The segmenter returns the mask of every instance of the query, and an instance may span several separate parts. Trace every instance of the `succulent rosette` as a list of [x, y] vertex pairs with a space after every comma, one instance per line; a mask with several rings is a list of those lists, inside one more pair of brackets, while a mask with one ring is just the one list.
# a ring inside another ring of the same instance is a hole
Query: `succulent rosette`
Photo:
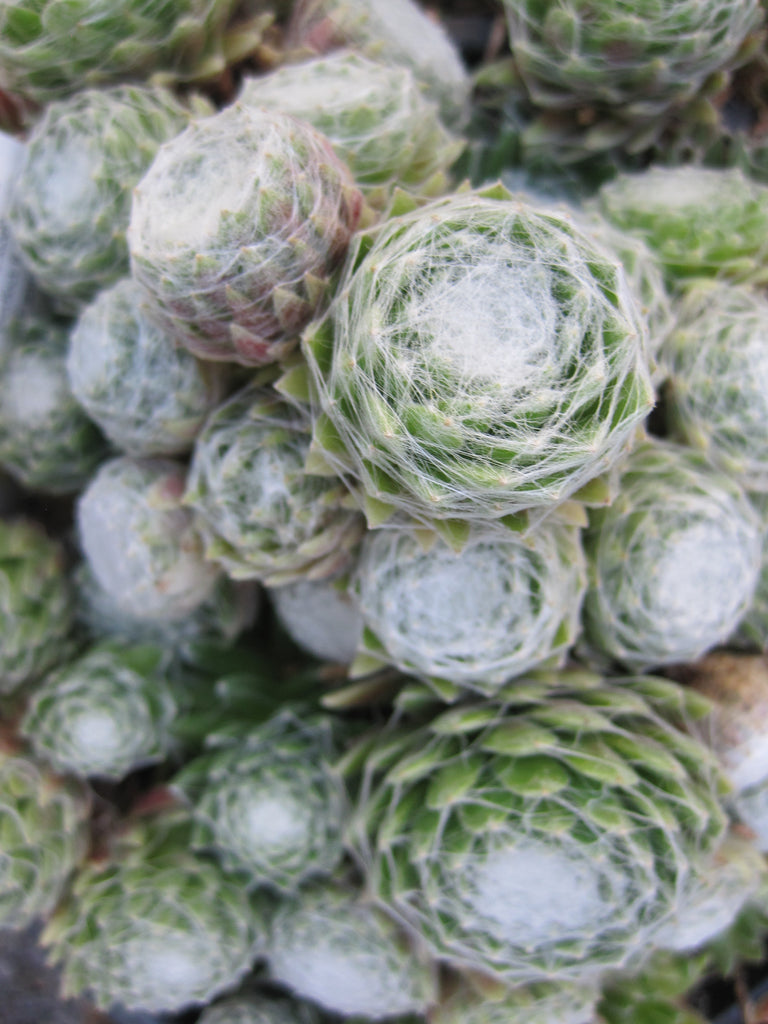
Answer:
[[396, 508], [424, 521], [503, 519], [524, 509], [550, 509], [592, 481], [616, 460], [653, 404], [642, 318], [618, 262], [578, 229], [565, 214], [533, 206], [497, 187], [451, 196], [392, 219], [370, 233], [357, 234], [337, 296], [326, 317], [308, 328], [303, 340], [321, 412], [315, 427], [313, 470], [347, 474], [359, 479], [370, 522], [380, 522]]
[[206, 1008], [199, 1019], [199, 1024], [319, 1024], [320, 1020], [318, 1012], [309, 1004], [284, 997], [278, 997], [254, 992], [224, 999]]
[[50, 914], [64, 893], [72, 875], [88, 851], [90, 802], [85, 787], [75, 781], [57, 777], [23, 753], [0, 749], [0, 835], [2, 839], [2, 852], [0, 856], [0, 928], [22, 929], [38, 917]]
[[168, 663], [196, 661], [195, 651], [199, 644], [212, 643], [225, 647], [230, 646], [255, 623], [260, 606], [260, 592], [255, 584], [234, 581], [223, 575], [219, 576], [208, 596], [187, 615], [170, 621], [149, 619], [145, 616], [132, 615], [123, 610], [118, 600], [113, 599], [98, 582], [87, 562], [82, 562], [74, 573], [75, 617], [80, 626], [92, 640], [114, 640], [125, 643], [160, 647]]
[[134, 617], [168, 622], [186, 617], [208, 598], [221, 572], [218, 568], [205, 560], [202, 541], [197, 531], [192, 513], [181, 505], [186, 476], [183, 465], [166, 459], [135, 460], [125, 456], [105, 463], [79, 498], [77, 516], [81, 547], [92, 572], [117, 608]]
[[[2, 85], [42, 104], [94, 84], [153, 77], [169, 81], [212, 77], [224, 70], [228, 63], [227, 26], [237, 6], [237, 0], [176, 0], [172, 3], [157, 3], [152, 0], [79, 0], [63, 3], [57, 0], [7, 0], [0, 10], [0, 60]], [[251, 23], [251, 31], [267, 20], [268, 5], [256, 2], [263, 15]]]
[[542, 981], [590, 983], [608, 968], [638, 964], [647, 954], [657, 934], [680, 908], [692, 884], [723, 841], [727, 819], [720, 802], [723, 779], [714, 755], [679, 726], [706, 711], [709, 703], [673, 683], [648, 677], [607, 680], [582, 670], [534, 674], [510, 682], [492, 701], [463, 702], [421, 725], [405, 725], [398, 720], [347, 755], [347, 770], [363, 769], [356, 841], [372, 894], [422, 935], [432, 953], [457, 965], [489, 974], [510, 986]]
[[660, 262], [671, 286], [682, 287], [691, 277], [704, 276], [763, 282], [765, 278], [765, 257], [768, 250], [768, 186], [752, 181], [739, 169], [721, 170], [687, 166], [666, 168], [658, 166], [637, 173], [620, 175], [602, 186], [595, 200], [597, 208], [618, 227], [642, 238]]
[[361, 645], [362, 656], [351, 669], [369, 670], [377, 663], [389, 663], [431, 681], [447, 697], [454, 697], [462, 687], [492, 694], [503, 682], [536, 666], [561, 664], [579, 632], [580, 605], [587, 586], [586, 565], [577, 529], [550, 518], [525, 534], [475, 529], [459, 553], [437, 538], [427, 547], [415, 531], [385, 528], [372, 531], [364, 538], [352, 585], [364, 624]]
[[30, 135], [23, 164], [12, 194], [8, 220], [24, 261], [39, 286], [68, 311], [76, 311], [100, 290], [116, 281], [128, 272], [128, 249], [126, 239], [133, 190], [152, 161], [160, 145], [183, 130], [191, 114], [167, 89], [138, 86], [120, 86], [105, 90], [90, 89], [49, 105]]
[[563, 0], [543, 7], [534, 0], [503, 0], [514, 60], [536, 103], [545, 108], [577, 107], [592, 103], [622, 107], [624, 115], [637, 120], [655, 118], [674, 104], [680, 104], [693, 97], [712, 74], [745, 61], [750, 52], [750, 35], [760, 27], [763, 13], [757, 0], [677, 0], [673, 4], [627, 0], [602, 0], [588, 5], [578, 0]]
[[0, 355], [0, 465], [26, 488], [54, 494], [69, 494], [80, 490], [110, 452], [109, 445], [96, 425], [87, 415], [72, 393], [66, 369], [68, 330], [66, 325], [45, 314], [27, 313], [11, 321], [6, 328], [7, 349]]
[[221, 406], [210, 418], [196, 442], [183, 502], [196, 512], [198, 526], [206, 544], [206, 556], [220, 564], [234, 579], [257, 579], [273, 587], [303, 578], [322, 579], [346, 566], [365, 526], [359, 512], [349, 508], [348, 494], [340, 481], [305, 474], [304, 465], [311, 441], [310, 425], [303, 411], [285, 402], [276, 394], [251, 383]]
[[363, 625], [361, 614], [355, 597], [348, 588], [349, 577], [343, 576], [320, 580], [301, 580], [275, 588], [268, 588], [268, 594], [280, 623], [297, 645], [320, 659], [344, 663], [352, 662], [359, 646]]
[[21, 731], [38, 757], [62, 773], [119, 780], [133, 770], [163, 760], [173, 749], [171, 725], [179, 710], [171, 686], [162, 671], [163, 652], [160, 648], [119, 646], [115, 644], [97, 646], [48, 675], [32, 696], [21, 722]]
[[379, 63], [359, 54], [347, 51], [293, 65], [284, 66], [264, 76], [247, 79], [239, 97], [242, 102], [280, 111], [309, 122], [328, 139], [349, 168], [370, 202], [383, 201], [396, 184], [418, 191], [447, 185], [446, 172], [463, 149], [463, 142], [443, 127], [436, 104], [425, 97], [410, 68]]
[[254, 885], [271, 887], [291, 894], [310, 877], [331, 874], [341, 860], [343, 832], [346, 820], [346, 801], [341, 777], [333, 770], [334, 744], [330, 718], [299, 716], [286, 708], [250, 731], [238, 741], [226, 743], [192, 760], [174, 779], [172, 785], [188, 801], [195, 824], [191, 840], [193, 848], [215, 853], [226, 868], [246, 872]]
[[388, 65], [409, 67], [430, 97], [439, 104], [445, 124], [463, 123], [467, 119], [471, 82], [456, 46], [440, 24], [431, 19], [414, 0], [299, 0], [295, 3], [288, 35], [289, 43], [323, 53], [340, 46], [347, 46]]
[[609, 507], [592, 510], [584, 541], [591, 582], [584, 603], [584, 632], [587, 646], [597, 655], [636, 671], [677, 661], [691, 660], [728, 638], [749, 607], [758, 582], [763, 534], [753, 508], [737, 483], [710, 465], [699, 453], [667, 442], [649, 441], [637, 447], [622, 464], [617, 497]]
[[663, 349], [669, 377], [665, 398], [671, 432], [683, 442], [703, 451], [709, 460], [739, 480], [751, 491], [768, 491], [768, 300], [759, 292], [748, 287], [709, 281], [690, 290], [680, 310], [678, 326]]
[[345, 886], [317, 883], [302, 890], [298, 897], [281, 901], [274, 915], [266, 954], [271, 977], [302, 998], [318, 1004], [325, 1010], [345, 1016], [356, 1015], [373, 1020], [426, 1011], [436, 1000], [436, 981], [433, 968], [416, 953], [406, 937], [381, 910], [362, 901]]
[[218, 367], [202, 363], [184, 349], [179, 347], [147, 318], [143, 310], [141, 292], [132, 280], [126, 279], [101, 293], [81, 314], [70, 336], [67, 369], [70, 384], [76, 399], [118, 449], [134, 456], [177, 455], [189, 450], [207, 415], [223, 397], [224, 381]]
[[64, 996], [88, 992], [97, 1006], [106, 1010], [116, 1002], [128, 1009], [159, 1013], [174, 1012], [204, 1003], [236, 985], [250, 970], [263, 945], [266, 933], [262, 908], [242, 890], [241, 879], [224, 874], [215, 864], [189, 852], [187, 820], [161, 814], [155, 821], [137, 821], [116, 840], [110, 858], [82, 869], [73, 883], [70, 896], [48, 923], [42, 939], [51, 960], [61, 965]]
[[332, 276], [343, 258], [362, 209], [362, 198], [349, 173], [324, 136], [302, 121], [243, 103], [236, 103], [217, 114], [194, 123], [161, 149], [134, 194], [129, 234], [133, 275], [143, 290], [149, 314], [169, 335], [203, 358], [259, 365], [277, 360], [295, 343], [297, 334], [323, 302]]
[[0, 524], [0, 681], [0, 696], [11, 693], [24, 684], [41, 676], [67, 653], [74, 623], [71, 586], [65, 569], [65, 553], [62, 545], [46, 536], [39, 524], [23, 520], [11, 522], [3, 520]]

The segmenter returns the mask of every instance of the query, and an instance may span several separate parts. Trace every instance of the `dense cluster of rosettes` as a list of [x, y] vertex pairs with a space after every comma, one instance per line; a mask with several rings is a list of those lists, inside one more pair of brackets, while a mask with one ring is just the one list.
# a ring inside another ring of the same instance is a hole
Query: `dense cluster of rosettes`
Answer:
[[327, 1017], [419, 1024], [693, 1024], [681, 996], [704, 971], [748, 955], [768, 925], [768, 671], [768, 348], [768, 183], [750, 174], [760, 154], [725, 121], [731, 103], [748, 97], [756, 126], [768, 121], [762, 5], [757, 0], [495, 1], [496, 25], [473, 77], [433, 9], [413, 0], [12, 0], [0, 3], [0, 126], [0, 151], [0, 929], [37, 921], [66, 993], [152, 1015], [199, 1012], [199, 1024], [318, 1024]]

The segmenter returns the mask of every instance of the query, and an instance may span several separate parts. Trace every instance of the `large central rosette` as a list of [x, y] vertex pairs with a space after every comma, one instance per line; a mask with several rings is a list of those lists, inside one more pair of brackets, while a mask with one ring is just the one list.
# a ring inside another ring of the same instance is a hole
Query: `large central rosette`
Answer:
[[361, 498], [371, 522], [381, 521], [396, 507], [423, 521], [501, 519], [527, 508], [548, 509], [572, 495], [614, 462], [637, 424], [653, 406], [649, 372], [644, 356], [644, 327], [618, 261], [576, 228], [567, 215], [533, 207], [497, 187], [474, 193], [459, 194], [395, 218], [369, 233], [358, 233], [338, 295], [327, 316], [305, 333], [305, 351], [312, 370], [322, 411], [315, 428], [313, 470], [356, 476], [366, 494]]

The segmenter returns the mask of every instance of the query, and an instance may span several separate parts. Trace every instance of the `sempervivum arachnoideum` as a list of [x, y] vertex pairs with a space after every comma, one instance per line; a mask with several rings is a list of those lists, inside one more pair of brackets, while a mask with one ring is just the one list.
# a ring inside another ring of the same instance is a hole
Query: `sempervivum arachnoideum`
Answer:
[[270, 976], [300, 997], [313, 1001], [331, 1013], [377, 1020], [413, 1013], [423, 1013], [436, 1002], [436, 981], [434, 969], [404, 933], [378, 907], [363, 901], [351, 885], [332, 882], [315, 882], [293, 897], [281, 901], [273, 917], [266, 952]]
[[118, 780], [134, 769], [162, 760], [172, 751], [171, 723], [179, 712], [171, 685], [162, 670], [162, 649], [102, 644], [92, 648], [78, 658], [50, 673], [34, 691], [20, 725], [36, 755], [59, 772]]
[[579, 230], [566, 215], [515, 199], [499, 185], [479, 192], [455, 195], [394, 218], [370, 233], [358, 233], [338, 294], [326, 317], [308, 328], [303, 341], [321, 411], [314, 430], [312, 471], [341, 472], [362, 482], [361, 501], [374, 524], [398, 509], [427, 522], [501, 519], [528, 508], [551, 509], [603, 472], [617, 458], [654, 402], [643, 342], [645, 326], [618, 261]]
[[694, 96], [712, 74], [744, 62], [758, 43], [757, 32], [763, 18], [758, 0], [677, 0], [672, 4], [655, 2], [638, 4], [632, 0], [600, 0], [586, 5], [580, 0], [566, 0], [543, 6], [535, 0], [503, 0], [514, 61], [536, 103], [545, 108], [570, 108], [594, 105], [621, 108], [623, 117], [644, 120], [657, 118], [674, 104], [680, 104]]
[[266, 589], [280, 623], [295, 643], [318, 658], [335, 662], [348, 663], [353, 660], [359, 645], [363, 624], [357, 600], [349, 588], [349, 577], [343, 574], [322, 580], [300, 580], [282, 586]]
[[45, 314], [26, 313], [8, 323], [5, 334], [8, 346], [0, 355], [0, 465], [24, 486], [47, 493], [66, 494], [79, 491], [110, 452], [109, 445], [94, 422], [89, 418], [72, 393], [66, 367], [69, 327]]
[[363, 541], [351, 584], [364, 625], [359, 655], [350, 671], [359, 673], [388, 662], [430, 681], [448, 699], [465, 687], [490, 694], [511, 677], [546, 663], [553, 667], [563, 660], [578, 631], [580, 605], [587, 586], [586, 566], [577, 528], [549, 518], [523, 535], [475, 528], [458, 554], [433, 534], [430, 544], [412, 530], [385, 528], [368, 532]]
[[248, 40], [240, 40], [236, 32], [228, 39], [227, 29], [238, 0], [175, 0], [171, 4], [142, 0], [80, 0], [7, 0], [0, 9], [0, 79], [4, 86], [42, 104], [94, 84], [150, 78], [168, 81], [207, 78], [221, 73], [245, 42], [255, 48], [259, 30], [271, 21], [269, 4], [251, 0]]
[[441, 994], [440, 1002], [429, 1019], [436, 1024], [588, 1024], [595, 1019], [595, 1010], [601, 992], [597, 983], [537, 982], [512, 988], [497, 983], [485, 976], [469, 973], [464, 975], [458, 974], [446, 991]]
[[172, 781], [172, 786], [188, 802], [194, 822], [191, 847], [215, 853], [226, 868], [245, 872], [254, 884], [292, 893], [310, 877], [331, 874], [341, 860], [343, 833], [346, 821], [346, 799], [340, 775], [333, 770], [334, 751], [333, 722], [326, 716], [300, 716], [287, 708], [235, 739], [210, 737], [210, 749], [190, 762]]
[[120, 86], [106, 90], [90, 89], [50, 105], [41, 121], [32, 130], [20, 175], [14, 187], [9, 214], [11, 229], [26, 264], [40, 288], [54, 296], [63, 309], [74, 311], [92, 299], [97, 292], [127, 274], [129, 260], [126, 233], [130, 215], [132, 191], [152, 161], [159, 146], [185, 128], [191, 114], [167, 89], [138, 86]]
[[464, 143], [442, 126], [436, 104], [425, 98], [410, 68], [379, 63], [354, 52], [343, 52], [295, 65], [284, 66], [265, 76], [247, 79], [240, 95], [242, 102], [277, 110], [309, 122], [327, 137], [340, 157], [346, 162], [370, 202], [382, 203], [397, 184], [416, 191], [444, 189], [447, 170], [460, 154]]
[[362, 516], [349, 505], [349, 497], [341, 481], [305, 474], [304, 466], [311, 439], [311, 425], [303, 411], [285, 402], [278, 394], [249, 384], [212, 414], [196, 442], [183, 502], [196, 511], [199, 529], [206, 542], [206, 556], [222, 565], [234, 579], [256, 579], [273, 586], [304, 578], [325, 578], [347, 565], [364, 528]]
[[332, 275], [343, 258], [362, 210], [362, 198], [349, 172], [323, 136], [304, 122], [240, 102], [194, 124], [162, 148], [135, 191], [129, 233], [133, 275], [144, 292], [149, 314], [173, 337], [201, 357], [257, 365], [275, 361], [295, 343], [297, 334], [322, 304]]
[[62, 545], [48, 537], [39, 524], [26, 520], [4, 521], [0, 521], [0, 632], [2, 639], [0, 646], [0, 695], [10, 694], [24, 684], [41, 676], [67, 653], [74, 622], [72, 590], [65, 566], [65, 553]]
[[224, 381], [218, 367], [203, 363], [179, 346], [145, 316], [141, 292], [132, 280], [126, 279], [101, 292], [81, 314], [70, 336], [67, 370], [71, 387], [79, 403], [119, 450], [135, 456], [174, 455], [189, 451], [207, 415], [223, 397]]
[[429, 17], [415, 0], [299, 0], [295, 3], [288, 33], [288, 43], [301, 51], [307, 48], [322, 53], [341, 46], [348, 47], [389, 65], [410, 67], [426, 92], [439, 106], [446, 124], [463, 123], [467, 119], [471, 82], [455, 44], [439, 23]]
[[128, 1009], [171, 1013], [208, 1002], [217, 995], [234, 987], [248, 973], [264, 945], [266, 927], [263, 907], [256, 897], [246, 896], [240, 876], [225, 874], [213, 861], [189, 852], [189, 823], [182, 814], [165, 811], [147, 819], [135, 818], [113, 841], [109, 857], [88, 864], [75, 877], [69, 896], [46, 926], [42, 939], [51, 960], [61, 965], [64, 996], [88, 992], [98, 1007], [106, 1010], [116, 1002]]
[[156, 646], [162, 649], [166, 663], [195, 662], [200, 645], [214, 644], [221, 649], [232, 646], [240, 635], [252, 626], [258, 614], [261, 596], [256, 583], [236, 582], [223, 574], [216, 580], [208, 596], [187, 615], [167, 621], [129, 613], [122, 608], [119, 600], [112, 597], [99, 583], [87, 562], [81, 562], [73, 576], [75, 595], [75, 617], [79, 625], [92, 640], [114, 640], [131, 644]]
[[760, 292], [747, 287], [718, 282], [705, 282], [691, 288], [679, 309], [678, 326], [664, 346], [663, 358], [668, 370], [668, 381], [665, 397], [670, 433], [684, 442], [704, 452], [709, 460], [740, 481], [745, 488], [757, 492], [768, 492], [768, 300]]
[[768, 250], [768, 186], [752, 181], [739, 169], [718, 170], [692, 166], [666, 167], [658, 166], [637, 173], [620, 175], [602, 186], [594, 201], [600, 212], [618, 227], [641, 237], [656, 256], [665, 271], [670, 287], [683, 287], [690, 278], [698, 276], [714, 276], [762, 283], [765, 279], [765, 255]]
[[185, 467], [171, 460], [163, 459], [134, 460], [126, 456], [104, 464], [79, 498], [77, 516], [81, 547], [94, 576], [118, 608], [133, 616], [146, 619], [172, 621], [187, 616], [208, 598], [221, 571], [204, 559], [202, 540], [197, 531], [192, 513], [180, 504], [185, 484]]
[[584, 630], [587, 646], [596, 654], [636, 671], [672, 662], [694, 659], [729, 636], [749, 607], [758, 582], [763, 535], [756, 514], [738, 483], [713, 467], [696, 451], [666, 442], [649, 440], [636, 448], [621, 467], [617, 496], [611, 506], [590, 511], [590, 526], [583, 537], [591, 581], [584, 604]]
[[[372, 894], [421, 934], [434, 955], [516, 985], [542, 981], [590, 981], [608, 968], [635, 963], [647, 955], [655, 936], [676, 912], [723, 839], [728, 820], [719, 800], [724, 784], [715, 756], [679, 727], [679, 723], [704, 713], [708, 702], [672, 683], [647, 677], [613, 680], [580, 671], [534, 674], [514, 680], [491, 701], [465, 702], [420, 725], [395, 719], [393, 728], [377, 734], [347, 754], [346, 769], [362, 771], [355, 840]], [[409, 700], [424, 705], [418, 691]]]
[[58, 777], [20, 750], [0, 746], [0, 835], [2, 839], [2, 855], [0, 859], [0, 928], [22, 929], [37, 917], [51, 913], [62, 896], [73, 873], [88, 852], [90, 800], [85, 787], [75, 781]]

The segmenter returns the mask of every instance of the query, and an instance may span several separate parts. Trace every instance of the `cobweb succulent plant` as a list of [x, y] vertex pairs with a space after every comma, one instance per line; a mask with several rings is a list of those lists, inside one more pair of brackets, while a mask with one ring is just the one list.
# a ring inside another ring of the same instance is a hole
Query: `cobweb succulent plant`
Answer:
[[282, 900], [273, 916], [266, 954], [270, 976], [298, 996], [316, 1003], [326, 1010], [345, 1016], [358, 1015], [373, 1021], [413, 1013], [424, 1013], [436, 1000], [436, 981], [434, 968], [415, 951], [408, 939], [379, 908], [364, 902], [346, 885], [318, 882], [304, 889], [297, 898]]
[[566, 215], [516, 199], [499, 185], [472, 193], [454, 195], [392, 219], [370, 232], [357, 235], [338, 294], [326, 317], [308, 328], [303, 343], [321, 409], [314, 431], [314, 470], [340, 472], [359, 480], [370, 522], [379, 522], [397, 508], [423, 521], [501, 519], [528, 508], [549, 510], [595, 478], [616, 460], [653, 402], [644, 338], [645, 327], [618, 262], [573, 225]]
[[288, 32], [288, 43], [300, 49], [305, 48], [323, 53], [340, 46], [347, 46], [369, 57], [390, 65], [410, 67], [430, 97], [439, 104], [445, 124], [460, 124], [466, 120], [471, 82], [457, 49], [442, 27], [428, 17], [418, 4], [410, 0], [297, 0]]
[[[62, 3], [57, 0], [7, 0], [0, 10], [0, 61], [2, 86], [38, 102], [47, 102], [90, 85], [153, 77], [168, 81], [207, 78], [223, 71], [228, 61], [228, 51], [238, 38], [228, 41], [225, 33], [238, 0], [176, 0], [159, 4], [153, 0], [83, 0]], [[262, 14], [248, 25], [252, 34], [271, 20], [267, 4], [256, 3]]]
[[133, 276], [143, 290], [150, 316], [172, 337], [203, 358], [258, 365], [275, 361], [295, 344], [297, 334], [321, 305], [361, 214], [362, 200], [349, 172], [323, 136], [304, 122], [243, 103], [236, 103], [212, 117], [201, 119], [162, 148], [134, 193], [129, 235]]
[[683, 442], [704, 452], [709, 460], [740, 481], [744, 487], [754, 492], [768, 492], [768, 300], [756, 289], [719, 282], [706, 282], [690, 289], [678, 312], [678, 326], [664, 346], [664, 362], [669, 367], [665, 401], [671, 433]]
[[344, 663], [352, 662], [358, 648], [363, 627], [362, 617], [355, 596], [350, 592], [348, 575], [320, 580], [299, 580], [293, 583], [266, 589], [281, 625], [297, 644], [320, 659]]
[[752, 507], [738, 483], [712, 466], [700, 453], [668, 442], [649, 441], [637, 446], [622, 465], [617, 496], [611, 506], [590, 511], [590, 526], [584, 537], [591, 583], [584, 604], [584, 630], [587, 646], [596, 654], [634, 670], [695, 658], [729, 636], [749, 607], [757, 585], [762, 547], [762, 530]]
[[6, 329], [7, 349], [0, 354], [0, 465], [27, 488], [53, 494], [73, 494], [81, 489], [99, 466], [111, 453], [107, 441], [72, 393], [66, 367], [68, 340], [68, 326], [47, 314], [23, 313], [10, 322]]
[[369, 202], [381, 204], [396, 184], [418, 191], [444, 191], [448, 181], [446, 172], [462, 150], [463, 142], [442, 126], [436, 105], [424, 97], [410, 68], [381, 64], [354, 52], [346, 51], [294, 65], [285, 66], [264, 76], [247, 79], [240, 94], [240, 101], [281, 111], [308, 122], [324, 134], [350, 169]]
[[349, 506], [348, 495], [340, 481], [309, 475], [303, 470], [311, 439], [310, 424], [304, 411], [287, 403], [274, 392], [250, 383], [215, 411], [196, 441], [183, 502], [196, 512], [198, 525], [206, 545], [206, 556], [221, 565], [235, 579], [257, 579], [273, 587], [304, 578], [323, 579], [346, 567], [365, 526], [361, 514]]
[[192, 513], [180, 504], [186, 481], [185, 466], [168, 459], [132, 459], [126, 456], [105, 463], [80, 496], [76, 510], [81, 547], [93, 574], [117, 607], [132, 616], [159, 621], [173, 621], [187, 616], [209, 597], [220, 573], [218, 568], [204, 559], [202, 540], [197, 531]]
[[170, 683], [163, 673], [163, 651], [158, 648], [143, 648], [104, 644], [92, 648], [78, 658], [50, 673], [34, 691], [19, 727], [37, 756], [61, 773], [118, 780], [133, 770], [162, 760], [169, 755], [174, 745], [170, 726], [179, 710]]
[[288, 998], [254, 992], [224, 999], [208, 1007], [199, 1019], [199, 1024], [320, 1024], [320, 1017], [318, 1011], [308, 1003]]
[[345, 763], [350, 773], [363, 768], [355, 840], [373, 894], [423, 936], [433, 954], [460, 966], [489, 974], [510, 985], [544, 981], [590, 982], [606, 969], [640, 962], [660, 929], [679, 908], [692, 883], [724, 838], [727, 819], [720, 802], [724, 784], [715, 757], [678, 726], [704, 712], [707, 702], [672, 683], [648, 677], [610, 680], [577, 671], [534, 674], [514, 680], [491, 701], [465, 702], [418, 726], [397, 722], [350, 752]]
[[761, 25], [762, 13], [758, 0], [677, 0], [672, 4], [649, 0], [637, 4], [636, 0], [601, 0], [587, 5], [577, 0], [563, 0], [545, 5], [536, 0], [503, 0], [514, 61], [536, 102], [543, 108], [569, 108], [592, 104], [622, 108], [623, 117], [638, 119], [656, 118], [671, 106], [692, 98], [712, 74], [744, 62], [755, 45], [751, 37]]
[[679, 290], [693, 277], [704, 276], [761, 282], [765, 279], [765, 256], [768, 244], [768, 186], [752, 181], [739, 169], [714, 169], [687, 166], [677, 167], [654, 166], [641, 172], [621, 175], [603, 185], [595, 199], [596, 208], [616, 226], [641, 237], [654, 253], [664, 269], [670, 287]]
[[224, 380], [218, 367], [202, 363], [184, 349], [177, 346], [144, 315], [140, 290], [131, 279], [124, 279], [109, 289], [103, 290], [81, 314], [70, 336], [66, 371], [75, 398], [119, 450], [135, 456], [177, 455], [189, 450], [207, 415], [223, 398]]
[[190, 112], [166, 89], [141, 86], [119, 86], [106, 90], [90, 89], [49, 105], [41, 121], [32, 129], [21, 172], [14, 187], [9, 214], [11, 229], [26, 264], [40, 288], [56, 297], [62, 309], [74, 313], [100, 290], [116, 281], [128, 272], [128, 248], [125, 235], [130, 215], [132, 190], [151, 163], [161, 143], [180, 133], [190, 120]]
[[429, 546], [412, 530], [384, 528], [369, 532], [363, 541], [352, 584], [364, 625], [360, 648], [362, 653], [352, 665], [352, 673], [389, 663], [431, 681], [441, 694], [449, 698], [466, 688], [490, 694], [513, 676], [545, 663], [553, 666], [561, 663], [579, 631], [579, 611], [587, 583], [586, 566], [577, 528], [557, 521], [553, 516], [523, 535], [475, 528], [459, 554], [434, 536]]
[[73, 873], [86, 856], [89, 845], [89, 828], [90, 799], [86, 787], [73, 780], [58, 777], [20, 750], [7, 749], [4, 745], [0, 750], [0, 893], [0, 928], [21, 929], [38, 917], [52, 912], [64, 893]]
[[340, 776], [333, 771], [334, 744], [331, 720], [327, 717], [298, 714], [286, 708], [234, 740], [211, 738], [212, 749], [191, 761], [172, 781], [172, 786], [188, 805], [195, 823], [191, 839], [192, 848], [214, 852], [226, 868], [246, 872], [255, 886], [266, 886], [292, 894], [308, 879], [320, 875], [330, 875], [341, 861], [343, 832], [346, 820], [346, 799]]
[[234, 986], [247, 974], [263, 947], [265, 936], [264, 915], [256, 900], [245, 895], [239, 877], [226, 875], [215, 863], [190, 853], [188, 823], [181, 815], [165, 813], [146, 820], [136, 819], [114, 841], [110, 858], [86, 865], [74, 879], [70, 895], [47, 924], [42, 939], [52, 961], [61, 965], [65, 996], [89, 992], [97, 1006], [105, 1010], [117, 1002], [126, 1008], [158, 1013], [173, 1012], [205, 1003]]

